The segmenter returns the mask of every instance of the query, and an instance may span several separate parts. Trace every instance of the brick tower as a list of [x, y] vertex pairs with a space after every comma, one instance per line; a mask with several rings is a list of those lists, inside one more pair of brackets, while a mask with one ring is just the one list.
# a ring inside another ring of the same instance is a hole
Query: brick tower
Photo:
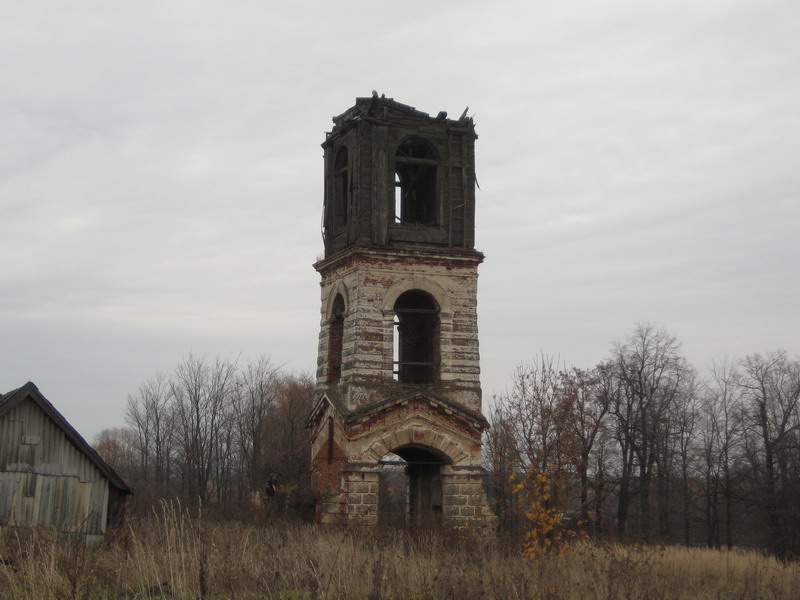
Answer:
[[372, 98], [357, 98], [354, 106], [333, 119], [334, 126], [324, 142], [324, 258], [314, 265], [321, 276], [321, 322], [317, 374], [317, 401], [308, 422], [313, 431], [312, 456], [315, 486], [321, 497], [317, 518], [322, 523], [482, 526], [493, 522], [482, 485], [481, 434], [488, 424], [482, 414], [476, 304], [478, 267], [484, 255], [474, 249], [475, 213], [474, 125], [471, 118], [449, 119], [444, 111], [434, 117], [373, 92]]

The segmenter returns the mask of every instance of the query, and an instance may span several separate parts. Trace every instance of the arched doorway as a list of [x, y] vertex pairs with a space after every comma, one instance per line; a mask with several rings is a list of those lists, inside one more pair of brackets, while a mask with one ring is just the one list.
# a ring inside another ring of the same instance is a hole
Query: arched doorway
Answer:
[[382, 469], [379, 481], [378, 518], [379, 523], [391, 526], [430, 527], [441, 525], [443, 500], [441, 467], [451, 461], [439, 452], [424, 446], [405, 445], [384, 456], [380, 461]]

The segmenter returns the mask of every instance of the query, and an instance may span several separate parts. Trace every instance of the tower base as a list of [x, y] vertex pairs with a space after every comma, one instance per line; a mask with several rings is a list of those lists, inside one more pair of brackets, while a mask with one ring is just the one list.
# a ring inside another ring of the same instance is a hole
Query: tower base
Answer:
[[317, 522], [328, 524], [367, 526], [391, 526], [429, 528], [442, 527], [460, 529], [491, 528], [496, 525], [496, 517], [489, 508], [483, 484], [484, 471], [480, 464], [480, 438], [484, 423], [481, 415], [462, 410], [446, 401], [417, 393], [412, 397], [401, 397], [345, 419], [324, 395], [311, 419], [317, 433], [313, 465], [315, 486], [321, 498], [317, 511]]

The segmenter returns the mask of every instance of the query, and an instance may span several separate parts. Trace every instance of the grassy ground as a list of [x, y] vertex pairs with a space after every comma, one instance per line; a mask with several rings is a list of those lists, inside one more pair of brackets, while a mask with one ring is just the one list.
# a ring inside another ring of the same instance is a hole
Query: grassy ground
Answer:
[[6, 530], [0, 542], [0, 598], [39, 600], [73, 598], [278, 599], [287, 600], [358, 599], [372, 600], [473, 599], [779, 599], [794, 600], [800, 593], [800, 564], [785, 565], [765, 556], [745, 551], [722, 552], [688, 548], [579, 544], [572, 554], [529, 561], [500, 541], [445, 533], [411, 535], [400, 531], [358, 532], [318, 528], [312, 525], [217, 523], [199, 521], [168, 508], [150, 518], [132, 522], [101, 548], [91, 550], [56, 540], [40, 532], [24, 534]]

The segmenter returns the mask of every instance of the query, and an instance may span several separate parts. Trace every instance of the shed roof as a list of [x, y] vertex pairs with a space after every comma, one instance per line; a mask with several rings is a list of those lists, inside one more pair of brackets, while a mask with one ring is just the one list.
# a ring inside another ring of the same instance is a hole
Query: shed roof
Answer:
[[58, 427], [63, 431], [69, 441], [82, 452], [95, 465], [114, 487], [123, 493], [131, 495], [132, 491], [117, 473], [100, 456], [97, 452], [69, 423], [61, 414], [41, 393], [34, 383], [28, 382], [23, 386], [0, 396], [0, 418], [22, 402], [28, 399], [35, 403], [51, 420]]

